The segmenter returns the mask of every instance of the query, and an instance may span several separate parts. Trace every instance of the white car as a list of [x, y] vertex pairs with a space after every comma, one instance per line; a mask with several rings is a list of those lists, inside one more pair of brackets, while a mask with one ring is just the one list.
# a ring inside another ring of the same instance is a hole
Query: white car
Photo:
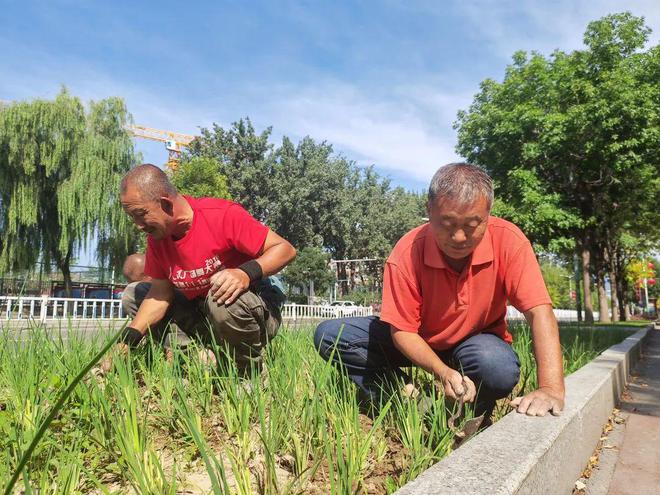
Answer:
[[356, 315], [358, 306], [352, 301], [342, 300], [338, 300], [331, 303], [328, 308], [329, 312], [333, 316], [337, 318]]

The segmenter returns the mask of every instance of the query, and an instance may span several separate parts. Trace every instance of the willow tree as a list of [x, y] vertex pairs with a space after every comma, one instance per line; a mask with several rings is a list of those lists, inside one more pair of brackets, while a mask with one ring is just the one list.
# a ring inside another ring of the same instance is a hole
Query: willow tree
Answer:
[[[121, 211], [117, 198], [120, 178], [135, 161], [132, 139], [125, 129], [130, 117], [123, 100], [114, 97], [91, 103], [86, 107], [64, 89], [54, 100], [38, 100], [14, 103], [0, 107], [0, 236], [2, 240], [0, 255], [0, 272], [31, 267], [39, 260], [48, 266], [54, 262], [63, 274], [67, 294], [71, 294], [70, 266], [77, 253], [94, 238], [126, 240], [114, 244], [113, 253], [130, 239], [130, 226]], [[111, 257], [113, 252], [100, 252], [101, 257]]]

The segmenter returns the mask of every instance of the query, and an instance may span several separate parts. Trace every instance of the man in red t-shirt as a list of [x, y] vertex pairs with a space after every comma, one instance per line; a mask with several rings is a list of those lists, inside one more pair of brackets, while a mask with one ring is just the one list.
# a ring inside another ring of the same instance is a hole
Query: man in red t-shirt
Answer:
[[270, 276], [278, 272], [295, 257], [295, 249], [287, 241], [253, 218], [239, 205], [228, 200], [208, 198], [195, 199], [179, 194], [162, 170], [154, 165], [144, 164], [134, 168], [126, 174], [121, 183], [121, 202], [124, 210], [141, 231], [147, 234], [147, 248], [144, 272], [152, 281], [131, 283], [126, 289], [122, 301], [127, 313], [134, 318], [122, 336], [122, 349], [137, 345], [149, 330], [159, 340], [166, 335], [168, 322], [172, 320], [187, 334], [210, 347], [214, 343], [227, 347], [241, 371], [247, 371], [252, 364], [259, 366], [263, 347], [274, 337], [281, 322], [280, 308], [284, 298], [278, 281]]
[[[131, 304], [135, 304], [135, 288], [138, 286], [132, 282], [151, 282], [152, 278], [144, 273], [146, 257], [144, 253], [135, 253], [130, 255], [125, 259], [122, 270], [125, 278], [131, 285], [122, 291], [122, 300], [124, 308], [128, 314], [135, 314], [137, 307], [133, 310], [130, 309]], [[190, 343], [190, 339], [172, 322], [168, 328], [168, 337], [160, 336], [166, 351], [166, 357], [169, 362], [173, 359], [173, 354], [171, 350], [172, 342], [176, 341], [178, 345], [184, 347]], [[205, 350], [199, 356], [203, 355], [205, 360], [210, 359], [209, 355], [210, 351]], [[127, 290], [129, 290], [125, 297], [123, 293]], [[133, 300], [133, 303], [128, 302]]]
[[430, 185], [428, 206], [429, 222], [405, 234], [394, 248], [385, 265], [381, 317], [349, 318], [323, 322], [315, 331], [315, 345], [325, 359], [334, 359], [358, 386], [363, 398], [373, 404], [379, 399], [384, 386], [397, 377], [405, 379], [400, 367], [418, 366], [433, 374], [447, 396], [454, 399], [461, 397], [467, 402], [476, 401], [474, 414], [490, 416], [496, 400], [510, 394], [519, 379], [519, 361], [511, 346], [512, 338], [507, 329], [506, 317], [507, 301], [523, 313], [531, 328], [538, 371], [539, 389], [512, 401], [519, 412], [541, 417], [549, 411], [557, 415], [563, 407], [564, 391], [562, 358], [557, 324], [539, 266], [529, 241], [514, 224], [489, 215], [493, 200], [492, 180], [481, 168], [468, 164], [451, 164], [437, 170]]

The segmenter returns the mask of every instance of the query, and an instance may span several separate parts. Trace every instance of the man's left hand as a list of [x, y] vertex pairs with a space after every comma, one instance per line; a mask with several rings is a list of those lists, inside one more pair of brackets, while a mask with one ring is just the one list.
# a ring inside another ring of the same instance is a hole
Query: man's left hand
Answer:
[[210, 292], [214, 301], [220, 304], [230, 305], [242, 294], [249, 288], [250, 284], [249, 276], [243, 270], [237, 269], [225, 269], [211, 276], [211, 285]]
[[512, 406], [517, 408], [517, 413], [526, 414], [530, 416], [544, 416], [549, 412], [556, 416], [560, 414], [564, 407], [564, 398], [555, 393], [546, 389], [541, 388], [521, 397], [514, 398], [510, 403]]

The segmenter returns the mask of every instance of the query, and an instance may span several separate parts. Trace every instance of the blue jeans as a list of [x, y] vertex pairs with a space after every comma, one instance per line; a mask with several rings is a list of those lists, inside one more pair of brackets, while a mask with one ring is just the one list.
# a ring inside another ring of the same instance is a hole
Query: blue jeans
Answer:
[[[400, 368], [414, 366], [393, 344], [389, 325], [373, 316], [347, 318], [324, 321], [317, 327], [314, 337], [315, 345], [321, 356], [327, 361], [332, 357], [334, 363], [339, 365], [358, 387], [362, 399], [372, 403], [377, 404], [386, 385], [398, 377], [405, 379], [406, 375]], [[468, 338], [448, 351], [435, 351], [446, 364], [462, 372], [473, 380], [478, 390], [478, 394], [475, 406], [475, 415], [485, 414], [490, 417], [496, 400], [508, 396], [519, 380], [520, 364], [517, 356], [510, 345], [497, 336], [486, 333], [479, 333]]]

